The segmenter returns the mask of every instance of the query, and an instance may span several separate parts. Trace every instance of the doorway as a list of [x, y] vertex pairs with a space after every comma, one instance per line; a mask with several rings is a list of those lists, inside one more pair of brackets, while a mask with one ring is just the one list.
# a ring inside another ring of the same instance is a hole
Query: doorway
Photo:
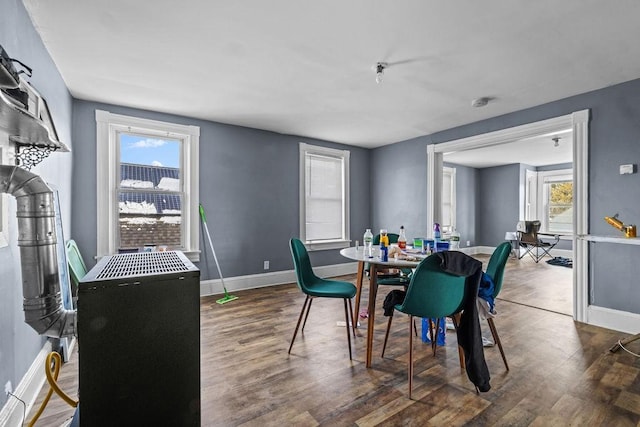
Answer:
[[588, 283], [587, 278], [588, 268], [587, 264], [588, 248], [587, 242], [583, 237], [587, 234], [588, 214], [587, 198], [588, 176], [588, 128], [589, 110], [582, 110], [563, 116], [457, 140], [427, 146], [427, 223], [432, 223], [441, 217], [441, 197], [443, 157], [444, 153], [459, 152], [486, 147], [495, 147], [516, 141], [571, 129], [571, 135], [574, 191], [573, 210], [573, 319], [585, 322], [588, 299], [587, 287]]

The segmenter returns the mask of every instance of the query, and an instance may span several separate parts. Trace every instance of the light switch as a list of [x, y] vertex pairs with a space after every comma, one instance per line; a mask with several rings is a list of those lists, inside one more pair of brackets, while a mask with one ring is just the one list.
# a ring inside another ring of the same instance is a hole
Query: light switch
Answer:
[[634, 164], [626, 164], [624, 165], [620, 165], [620, 173], [621, 175], [626, 174], [632, 174], [636, 172], [636, 165]]

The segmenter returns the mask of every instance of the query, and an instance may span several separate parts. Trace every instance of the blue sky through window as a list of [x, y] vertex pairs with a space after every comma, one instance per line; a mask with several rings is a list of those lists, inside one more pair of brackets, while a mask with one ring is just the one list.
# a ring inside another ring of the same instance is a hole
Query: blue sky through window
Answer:
[[180, 140], [158, 138], [140, 135], [122, 133], [120, 136], [120, 159], [121, 163], [131, 163], [145, 165], [173, 167], [178, 168], [180, 159]]

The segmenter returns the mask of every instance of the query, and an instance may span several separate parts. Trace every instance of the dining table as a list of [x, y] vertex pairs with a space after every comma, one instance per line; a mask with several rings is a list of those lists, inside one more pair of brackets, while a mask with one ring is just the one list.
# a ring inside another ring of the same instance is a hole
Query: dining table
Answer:
[[360, 301], [362, 290], [363, 279], [365, 275], [365, 264], [369, 264], [369, 287], [366, 355], [366, 367], [370, 369], [372, 360], [373, 335], [375, 316], [375, 305], [378, 287], [377, 278], [379, 269], [390, 268], [415, 268], [426, 255], [419, 253], [408, 253], [399, 257], [389, 257], [387, 262], [381, 259], [379, 246], [373, 246], [370, 255], [368, 250], [364, 246], [343, 248], [339, 253], [346, 258], [358, 261], [356, 283], [357, 290], [356, 295], [354, 318], [357, 326], [357, 320], [359, 315]]

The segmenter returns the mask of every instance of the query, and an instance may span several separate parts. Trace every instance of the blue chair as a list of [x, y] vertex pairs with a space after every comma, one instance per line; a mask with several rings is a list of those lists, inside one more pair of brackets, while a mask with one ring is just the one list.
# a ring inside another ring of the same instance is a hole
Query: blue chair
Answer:
[[[413, 274], [403, 303], [396, 305], [394, 309], [409, 315], [409, 359], [408, 364], [409, 396], [411, 400], [413, 372], [413, 335], [412, 330], [414, 317], [429, 318], [453, 317], [462, 310], [465, 297], [465, 277], [452, 275], [441, 270], [440, 263], [440, 258], [435, 254], [424, 259], [418, 266]], [[436, 341], [432, 331], [432, 343]]]
[[352, 361], [352, 354], [350, 334], [349, 330], [350, 324], [355, 338], [355, 323], [353, 320], [351, 300], [356, 294], [356, 288], [352, 283], [334, 280], [323, 279], [318, 277], [314, 274], [306, 248], [299, 239], [293, 238], [290, 241], [290, 248], [294, 264], [298, 286], [306, 296], [289, 348], [288, 353], [290, 353], [304, 315], [304, 322], [302, 326], [302, 332], [304, 330], [313, 298], [342, 298], [344, 302], [345, 317], [350, 359]]
[[[487, 265], [486, 272], [492, 279], [494, 284], [494, 288], [493, 297], [496, 298], [501, 290], [503, 284], [503, 280], [506, 263], [510, 255], [512, 248], [510, 242], [504, 242], [497, 247], [492, 254]], [[504, 363], [508, 372], [509, 368], [506, 358], [495, 324], [494, 319], [489, 317], [487, 319], [493, 338], [499, 349]]]

